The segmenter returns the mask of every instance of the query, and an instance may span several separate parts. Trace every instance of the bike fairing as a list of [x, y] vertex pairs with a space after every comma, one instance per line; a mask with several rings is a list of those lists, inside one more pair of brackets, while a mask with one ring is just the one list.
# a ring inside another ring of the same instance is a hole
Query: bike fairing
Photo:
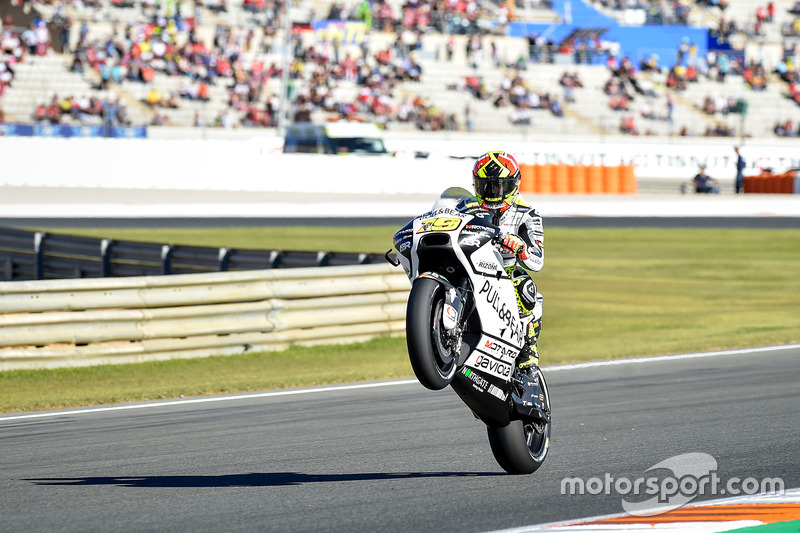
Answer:
[[[497, 229], [490, 226], [485, 216], [492, 216], [484, 211], [469, 214], [447, 208], [442, 208], [423, 214], [412, 222], [413, 230], [410, 234], [417, 239], [424, 238], [426, 233], [436, 231], [454, 232], [462, 226], [462, 221], [468, 217], [473, 219], [462, 227], [466, 230], [470, 225], [472, 230], [482, 229], [473, 235], [482, 243], [469, 254], [469, 260], [462, 263], [469, 265], [474, 273], [483, 276], [488, 275], [497, 280], [505, 280], [510, 279], [503, 267], [497, 260], [493, 247], [482, 246], [491, 240], [492, 236], [497, 234]], [[525, 327], [512, 306], [499, 298], [497, 291], [490, 286], [487, 280], [479, 287], [473, 287], [474, 294], [493, 309], [498, 319], [497, 325], [502, 337], [509, 337], [500, 341], [514, 344], [509, 345], [523, 344]], [[497, 365], [493, 364], [488, 367], [490, 373], [506, 380], [510, 372]], [[401, 242], [397, 249], [405, 248], [405, 243]], [[463, 253], [460, 249], [455, 248], [456, 253]], [[459, 223], [449, 222], [458, 218]], [[482, 361], [483, 365], [488, 365], [488, 361]], [[439, 215], [450, 215], [443, 218]], [[406, 233], [406, 240], [410, 233]]]
[[[484, 330], [498, 331], [499, 336], [488, 337], [485, 333], [478, 339], [469, 339], [470, 352], [463, 364], [504, 381], [509, 380], [514, 364], [514, 360], [524, 342], [524, 337], [530, 317], [519, 317], [517, 310], [517, 296], [513, 290], [502, 299], [499, 287], [493, 287], [490, 281], [510, 280], [503, 264], [498, 261], [495, 246], [484, 246], [500, 233], [491, 221], [492, 215], [481, 208], [475, 197], [468, 197], [458, 203], [455, 209], [448, 207], [439, 207], [420, 215], [395, 234], [394, 239], [395, 248], [404, 259], [403, 266], [410, 265], [406, 272], [410, 278], [423, 277], [445, 279], [434, 272], [419, 273], [419, 258], [412, 258], [412, 250], [417, 248], [413, 243], [418, 243], [429, 234], [451, 233], [456, 235], [453, 239], [460, 243], [464, 241], [464, 234], [478, 241], [479, 246], [471, 246], [468, 254], [457, 247], [451, 249], [458, 255], [467, 255], [461, 265], [469, 265], [473, 273], [485, 279], [472, 289], [477, 302], [492, 309], [495, 318], [488, 324], [484, 325]], [[502, 346], [501, 355], [487, 351], [486, 346]]]

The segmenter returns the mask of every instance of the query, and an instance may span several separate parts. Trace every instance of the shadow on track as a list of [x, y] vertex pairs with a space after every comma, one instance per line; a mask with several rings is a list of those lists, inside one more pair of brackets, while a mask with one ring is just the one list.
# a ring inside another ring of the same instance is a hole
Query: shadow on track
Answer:
[[198, 476], [150, 476], [104, 477], [54, 478], [24, 479], [39, 485], [85, 486], [92, 485], [106, 485], [126, 487], [180, 487], [184, 488], [223, 487], [242, 487], [293, 486], [306, 484], [348, 481], [361, 481], [426, 478], [475, 477], [506, 476], [505, 472], [429, 472], [383, 473], [321, 474], [307, 474], [291, 472], [277, 472], [275, 473], [262, 473]]

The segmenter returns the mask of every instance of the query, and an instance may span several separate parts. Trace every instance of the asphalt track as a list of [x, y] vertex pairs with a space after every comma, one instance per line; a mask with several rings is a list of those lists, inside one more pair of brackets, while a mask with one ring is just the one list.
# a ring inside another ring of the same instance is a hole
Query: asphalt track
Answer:
[[[429, 210], [438, 195], [417, 193], [401, 194], [288, 193], [260, 191], [128, 189], [90, 189], [78, 187], [24, 187], [0, 186], [0, 226], [57, 228], [80, 227], [116, 228], [123, 227], [222, 227], [307, 225], [312, 226], [350, 226], [383, 225], [401, 227], [414, 216]], [[609, 228], [644, 227], [686, 228], [697, 227], [720, 228], [800, 228], [800, 195], [758, 194], [680, 195], [675, 183], [668, 189], [653, 188], [653, 184], [643, 180], [641, 192], [635, 195], [535, 195], [529, 199], [544, 218], [546, 227], [604, 227]]]
[[621, 495], [561, 495], [561, 480], [568, 476], [603, 477], [605, 473], [636, 479], [657, 462], [679, 454], [702, 451], [716, 458], [720, 479], [782, 477], [786, 488], [800, 487], [798, 448], [800, 397], [800, 345], [773, 349], [747, 350], [701, 357], [671, 358], [628, 364], [549, 369], [547, 373], [554, 405], [553, 447], [544, 467], [531, 476], [508, 476], [494, 463], [484, 429], [450, 390], [431, 392], [409, 380], [367, 388], [329, 388], [256, 395], [116, 406], [122, 408], [76, 413], [51, 412], [40, 418], [0, 415], [0, 530], [11, 532], [48, 531], [414, 531], [461, 532], [484, 531], [621, 512]]

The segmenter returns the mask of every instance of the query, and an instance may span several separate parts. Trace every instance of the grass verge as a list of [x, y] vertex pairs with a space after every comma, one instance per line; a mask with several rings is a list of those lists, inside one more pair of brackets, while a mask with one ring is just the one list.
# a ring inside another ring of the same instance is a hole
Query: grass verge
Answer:
[[0, 412], [48, 409], [64, 407], [233, 392], [294, 387], [314, 384], [350, 382], [413, 376], [405, 351], [405, 339], [382, 337], [363, 343], [347, 345], [328, 345], [309, 348], [294, 346], [283, 352], [264, 352], [230, 356], [73, 368], [0, 372]]
[[[800, 230], [554, 229], [547, 230], [546, 268], [534, 277], [545, 298], [543, 331], [540, 342], [543, 364], [800, 342], [800, 304]], [[72, 406], [377, 379], [412, 375], [403, 338], [383, 338], [351, 346], [294, 347], [284, 352], [85, 368], [0, 372], [0, 412]], [[311, 250], [384, 252], [395, 228], [372, 228], [289, 228], [124, 230], [59, 230], [63, 233], [185, 244], [255, 248], [299, 249], [297, 242]]]

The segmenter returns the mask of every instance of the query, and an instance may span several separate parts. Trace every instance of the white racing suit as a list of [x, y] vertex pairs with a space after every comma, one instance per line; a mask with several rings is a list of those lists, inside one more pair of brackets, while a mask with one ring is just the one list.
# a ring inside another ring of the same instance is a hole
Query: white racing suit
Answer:
[[[521, 318], [533, 315], [533, 319], [527, 331], [527, 342], [535, 349], [542, 322], [542, 307], [543, 299], [528, 271], [538, 272], [542, 269], [544, 262], [544, 236], [541, 216], [518, 195], [513, 204], [498, 215], [494, 215], [492, 222], [499, 227], [502, 233], [516, 235], [524, 241], [527, 255], [524, 259], [504, 249], [500, 249], [506, 271], [513, 282], [517, 297], [518, 310]], [[480, 209], [480, 202], [474, 197], [464, 201], [458, 206], [459, 210], [469, 211], [473, 209]]]

